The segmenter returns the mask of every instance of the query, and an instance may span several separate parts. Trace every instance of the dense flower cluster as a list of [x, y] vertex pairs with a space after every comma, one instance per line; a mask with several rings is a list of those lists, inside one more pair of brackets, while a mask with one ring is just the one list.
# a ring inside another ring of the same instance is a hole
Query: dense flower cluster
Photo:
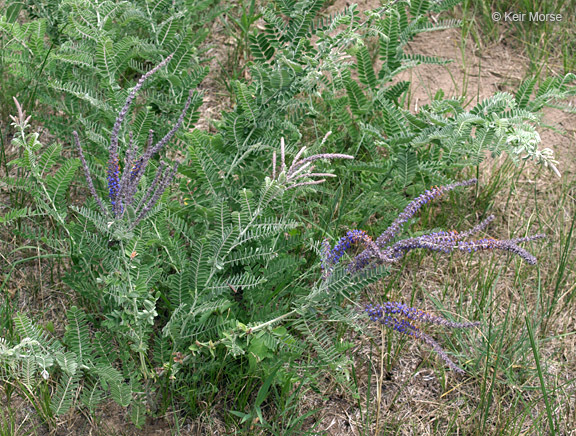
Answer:
[[337, 263], [348, 249], [353, 245], [360, 242], [365, 244], [369, 244], [373, 240], [364, 231], [360, 230], [352, 230], [347, 232], [345, 236], [340, 239], [340, 240], [329, 253], [328, 261], [332, 263]]
[[363, 251], [353, 258], [348, 267], [349, 272], [359, 272], [371, 265], [389, 264], [397, 262], [401, 258], [410, 250], [421, 248], [446, 253], [456, 250], [472, 252], [497, 249], [511, 252], [519, 256], [531, 265], [536, 264], [536, 258], [517, 244], [544, 238], [544, 234], [506, 240], [500, 240], [492, 238], [486, 238], [470, 241], [463, 240], [471, 235], [484, 230], [494, 218], [492, 215], [471, 229], [463, 232], [459, 232], [455, 230], [434, 232], [411, 238], [406, 238], [391, 244], [392, 239], [397, 236], [403, 224], [407, 222], [424, 204], [459, 186], [467, 186], [475, 183], [477, 179], [471, 179], [466, 181], [444, 186], [432, 188], [411, 202], [389, 227], [374, 242], [366, 233], [360, 230], [351, 230], [331, 250], [327, 240], [323, 244], [328, 248], [323, 251], [322, 266], [325, 278], [329, 277], [333, 269], [353, 243], [358, 243], [363, 247]]
[[419, 309], [407, 306], [398, 302], [387, 302], [382, 305], [367, 305], [365, 311], [373, 322], [378, 322], [403, 334], [422, 340], [433, 348], [452, 369], [460, 373], [465, 372], [453, 362], [442, 348], [433, 338], [422, 331], [415, 324], [415, 322], [440, 325], [451, 328], [469, 328], [480, 325], [480, 322], [469, 322], [459, 323], [447, 320], [441, 317], [433, 315]]
[[115, 199], [116, 199], [119, 188], [120, 167], [118, 155], [112, 155], [109, 159], [107, 172], [107, 176], [109, 191], [109, 197], [112, 205], [115, 206], [116, 203]]
[[[135, 219], [130, 223], [132, 228], [138, 224], [155, 205], [176, 174], [178, 163], [169, 170], [167, 163], [161, 162], [155, 177], [147, 190], [141, 197], [136, 207], [134, 203], [140, 181], [152, 156], [158, 152], [170, 141], [182, 124], [191, 103], [192, 94], [191, 91], [179, 118], [173, 127], [159, 142], [154, 145], [154, 132], [150, 130], [146, 149], [140, 158], [136, 158], [137, 146], [134, 142], [132, 132], [130, 132], [129, 145], [125, 155], [123, 172], [121, 168], [118, 147], [120, 128], [137, 93], [142, 87], [145, 81], [171, 60], [171, 54], [166, 59], [144, 75], [130, 93], [124, 105], [120, 111], [113, 127], [110, 142], [107, 172], [108, 192], [114, 218], [122, 218], [126, 206], [133, 206]], [[96, 200], [103, 214], [109, 216], [109, 211], [104, 206], [95, 190], [79, 139], [77, 132], [73, 132], [74, 137], [91, 193]]]
[[374, 243], [369, 235], [365, 232], [361, 230], [352, 230], [347, 232], [333, 248], [331, 248], [328, 240], [324, 238], [323, 245], [323, 255], [322, 268], [324, 277], [332, 273], [332, 266], [339, 262], [339, 261], [348, 249], [357, 244], [360, 243], [366, 246], [372, 246]]

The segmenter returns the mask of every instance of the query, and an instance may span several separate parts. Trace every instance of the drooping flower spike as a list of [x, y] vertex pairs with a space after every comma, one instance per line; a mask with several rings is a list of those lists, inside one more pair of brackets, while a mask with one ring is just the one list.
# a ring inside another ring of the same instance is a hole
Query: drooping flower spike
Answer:
[[421, 330], [415, 323], [434, 324], [450, 328], [472, 328], [481, 324], [478, 322], [466, 322], [460, 323], [447, 320], [443, 318], [403, 304], [398, 302], [387, 302], [382, 305], [374, 305], [370, 304], [366, 306], [365, 311], [372, 321], [380, 323], [401, 333], [423, 341], [434, 349], [450, 368], [459, 373], [464, 373], [463, 369], [454, 363], [438, 343], [430, 336]]
[[352, 230], [331, 249], [326, 240], [322, 260], [323, 278], [329, 277], [335, 266], [340, 260], [346, 251], [354, 244], [360, 245], [364, 249], [348, 264], [348, 271], [355, 273], [360, 272], [369, 266], [395, 263], [405, 255], [408, 251], [419, 248], [448, 253], [456, 250], [470, 252], [489, 250], [502, 250], [511, 252], [519, 256], [531, 265], [537, 264], [536, 258], [517, 244], [545, 238], [543, 234], [505, 240], [487, 238], [470, 241], [464, 239], [485, 229], [494, 218], [492, 214], [473, 228], [463, 232], [453, 230], [428, 233], [414, 238], [406, 238], [389, 245], [400, 231], [403, 224], [407, 222], [426, 203], [459, 186], [468, 186], [476, 182], [476, 178], [445, 186], [432, 188], [412, 201], [394, 221], [391, 226], [378, 237], [375, 242], [364, 232], [360, 230]]
[[517, 245], [518, 242], [524, 242], [546, 238], [544, 234], [538, 234], [527, 237], [508, 240], [500, 240], [492, 238], [487, 238], [471, 241], [462, 241], [462, 236], [455, 231], [450, 232], [438, 232], [414, 238], [407, 238], [396, 243], [390, 248], [385, 250], [386, 253], [398, 258], [402, 257], [406, 252], [416, 248], [425, 248], [431, 251], [438, 251], [446, 253], [456, 250], [465, 251], [470, 253], [478, 251], [498, 249], [511, 252], [518, 255], [529, 264], [533, 265], [537, 263], [536, 258], [524, 249]]
[[377, 246], [381, 248], [386, 246], [399, 232], [403, 224], [413, 217], [420, 208], [429, 202], [458, 187], [471, 185], [476, 183], [477, 179], [473, 178], [462, 182], [459, 182], [444, 186], [434, 187], [429, 190], [427, 190], [421, 195], [409, 203], [407, 207], [404, 210], [384, 232], [380, 235], [376, 241]]

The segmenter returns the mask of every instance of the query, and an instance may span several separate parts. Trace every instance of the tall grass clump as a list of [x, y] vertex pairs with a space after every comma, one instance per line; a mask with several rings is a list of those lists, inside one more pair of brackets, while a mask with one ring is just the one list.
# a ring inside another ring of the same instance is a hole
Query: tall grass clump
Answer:
[[[354, 5], [331, 17], [320, 17], [322, 1], [273, 1], [261, 10], [264, 25], [252, 29], [246, 17], [241, 39], [249, 79], [230, 81], [235, 106], [223, 114], [213, 133], [192, 128], [201, 96], [194, 88], [206, 73], [194, 55], [195, 32], [205, 21], [185, 18], [193, 3], [160, 2], [154, 12], [138, 1], [115, 5], [68, 2], [39, 18], [27, 14], [23, 23], [5, 14], [0, 21], [6, 56], [2, 60], [6, 77], [27, 79], [43, 55], [46, 62], [39, 71], [50, 79], [36, 82], [35, 95], [18, 97], [12, 125], [12, 152], [1, 180], [10, 210], [2, 213], [0, 221], [31, 254], [21, 262], [58, 258], [62, 272], [49, 284], [66, 293], [61, 329], [54, 333], [21, 307], [3, 315], [0, 354], [3, 381], [35, 401], [45, 423], [53, 428], [60, 417], [80, 408], [94, 415], [109, 398], [128, 411], [135, 426], [144, 427], [147, 417], [164, 416], [170, 408], [198, 418], [219, 405], [226, 413], [226, 425], [251, 434], [255, 427], [283, 434], [302, 432], [311, 413], [298, 413], [295, 394], [319, 383], [318, 374], [326, 374], [349, 390], [353, 378], [352, 343], [342, 340], [346, 331], [364, 331], [369, 318], [434, 350], [459, 378], [467, 369], [477, 376], [488, 366], [470, 352], [473, 365], [459, 363], [423, 326], [429, 324], [473, 332], [492, 325], [480, 311], [463, 321], [424, 311], [411, 301], [377, 301], [366, 307], [364, 290], [402, 266], [403, 257], [419, 248], [440, 253], [507, 250], [533, 266], [538, 260], [520, 245], [543, 236], [469, 239], [484, 230], [494, 217], [488, 216], [463, 231], [436, 229], [398, 239], [402, 226], [412, 224], [423, 205], [450, 191], [477, 183], [467, 176], [489, 152], [531, 162], [552, 174], [559, 172], [551, 149], [542, 149], [535, 126], [541, 108], [574, 92], [574, 74], [557, 77], [540, 84], [525, 82], [515, 95], [500, 92], [468, 110], [461, 99], [438, 98], [414, 114], [405, 108], [410, 83], [396, 81], [398, 73], [423, 63], [441, 63], [445, 60], [404, 53], [404, 46], [417, 34], [458, 25], [454, 20], [431, 22], [428, 14], [450, 10], [456, 2], [396, 1], [360, 16]], [[15, 267], [7, 272], [0, 289], [6, 291]], [[22, 51], [22, 43], [35, 41], [37, 51]], [[134, 36], [132, 22], [149, 24]], [[41, 139], [39, 123], [52, 134]], [[62, 127], [64, 115], [73, 121]]]

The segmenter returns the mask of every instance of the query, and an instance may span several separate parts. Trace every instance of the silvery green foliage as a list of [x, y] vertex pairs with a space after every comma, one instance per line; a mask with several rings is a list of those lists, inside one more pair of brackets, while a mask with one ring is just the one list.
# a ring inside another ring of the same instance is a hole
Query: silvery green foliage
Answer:
[[[132, 388], [138, 385], [127, 383], [121, 373], [111, 365], [109, 346], [99, 337], [93, 340], [89, 336], [86, 315], [74, 305], [67, 312], [68, 325], [62, 342], [53, 338], [41, 327], [35, 324], [23, 313], [17, 314], [14, 319], [15, 332], [18, 339], [12, 343], [0, 337], [0, 380], [21, 383], [29, 393], [37, 392], [40, 385], [56, 380], [56, 387], [50, 402], [51, 413], [59, 416], [67, 413], [73, 405], [82, 405], [92, 410], [108, 396], [112, 397], [117, 403], [124, 407], [129, 406], [132, 400]], [[55, 379], [52, 375], [57, 373], [56, 368], [62, 374]]]
[[[14, 98], [17, 111], [17, 115], [11, 117], [15, 131], [12, 143], [20, 156], [7, 163], [8, 168], [18, 169], [16, 175], [8, 175], [2, 180], [11, 191], [19, 192], [29, 199], [30, 203], [21, 207], [13, 207], [4, 215], [0, 217], [0, 224], [10, 224], [23, 219], [52, 219], [69, 237], [69, 233], [65, 226], [67, 216], [66, 199], [67, 192], [73, 180], [80, 163], [77, 159], [62, 160], [60, 155], [62, 150], [62, 145], [56, 142], [45, 148], [39, 139], [39, 132], [29, 133], [31, 116], [27, 115], [21, 104]], [[34, 233], [26, 235], [41, 240], [57, 253], [67, 253], [69, 248], [67, 242], [58, 237], [52, 226], [44, 227], [39, 230], [29, 228]], [[29, 229], [24, 224], [24, 235]]]
[[[74, 129], [85, 133], [85, 146], [89, 145], [90, 153], [102, 158], [107, 151], [109, 135], [117, 113], [126, 99], [134, 77], [138, 77], [150, 70], [151, 66], [172, 53], [174, 62], [149, 83], [144, 93], [146, 106], [141, 108], [134, 122], [135, 141], [145, 142], [150, 128], [162, 135], [169, 120], [176, 119], [187, 99], [189, 89], [195, 89], [208, 72], [207, 68], [200, 65], [199, 46], [208, 34], [208, 27], [203, 24], [212, 22], [223, 10], [211, 0], [199, 2], [174, 2], [170, 0], [158, 0], [152, 6], [146, 0], [93, 2], [86, 0], [36, 0], [32, 2], [15, 3], [0, 14], [0, 38], [3, 42], [0, 65], [4, 74], [13, 79], [17, 93], [25, 94], [42, 109], [33, 114], [58, 138], [69, 137]], [[195, 93], [192, 99], [193, 111], [201, 104], [201, 94]], [[22, 23], [16, 19], [18, 12], [27, 19]], [[186, 120], [186, 124], [195, 120], [193, 115]]]
[[[536, 86], [536, 80], [529, 80], [522, 84], [516, 94], [497, 93], [470, 108], [464, 107], [464, 97], [446, 97], [440, 89], [431, 104], [412, 108], [408, 101], [410, 82], [394, 80], [399, 73], [423, 63], [445, 63], [449, 60], [404, 53], [404, 46], [418, 34], [460, 25], [455, 19], [432, 24], [427, 17], [428, 12], [440, 12], [455, 6], [453, 1], [430, 2], [417, 0], [411, 2], [397, 1], [361, 16], [353, 5], [342, 12], [326, 18], [314, 18], [319, 3], [311, 1], [273, 2], [264, 11], [265, 29], [251, 36], [251, 49], [256, 60], [251, 66], [252, 84], [235, 86], [241, 114], [248, 114], [252, 125], [262, 128], [278, 127], [282, 118], [286, 126], [299, 125], [310, 115], [318, 125], [341, 126], [332, 136], [339, 149], [332, 151], [360, 150], [356, 157], [364, 155], [370, 158], [356, 166], [370, 177], [374, 174], [391, 174], [397, 191], [423, 179], [437, 184], [450, 182], [447, 175], [464, 167], [478, 165], [489, 151], [495, 155], [505, 153], [514, 159], [530, 159], [559, 174], [552, 150], [542, 147], [536, 128], [542, 106], [556, 104], [560, 100], [574, 94], [576, 77], [572, 74], [548, 80]], [[366, 44], [368, 35], [377, 46]]]

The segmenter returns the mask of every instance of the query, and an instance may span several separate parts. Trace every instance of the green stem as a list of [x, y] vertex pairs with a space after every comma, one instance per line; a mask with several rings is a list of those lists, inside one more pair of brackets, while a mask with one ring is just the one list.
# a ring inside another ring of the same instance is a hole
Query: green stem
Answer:
[[525, 317], [525, 321], [527, 328], [529, 336], [531, 346], [536, 366], [538, 376], [540, 381], [541, 389], [546, 409], [548, 419], [548, 423], [550, 430], [550, 434], [553, 436], [556, 434], [553, 418], [552, 411], [547, 393], [546, 386], [543, 376], [538, 352], [531, 325], [527, 317]]

